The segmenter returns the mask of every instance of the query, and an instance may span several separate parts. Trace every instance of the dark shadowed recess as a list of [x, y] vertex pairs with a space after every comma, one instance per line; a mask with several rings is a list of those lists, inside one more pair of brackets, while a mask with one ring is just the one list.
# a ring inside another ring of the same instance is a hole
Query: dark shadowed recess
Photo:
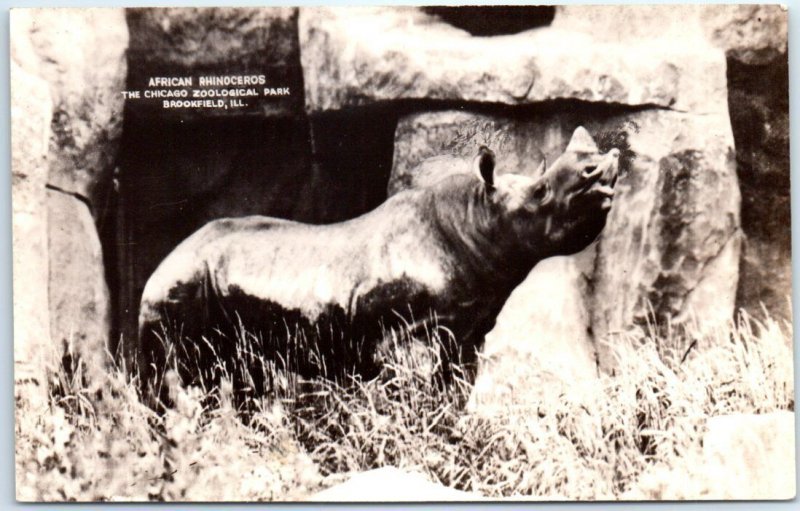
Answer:
[[396, 117], [369, 109], [341, 114], [324, 115], [310, 120], [304, 115], [276, 117], [244, 116], [170, 118], [139, 114], [126, 109], [119, 161], [119, 188], [116, 217], [111, 228], [104, 229], [103, 238], [110, 287], [115, 307], [114, 340], [122, 333], [127, 338], [135, 335], [139, 301], [144, 285], [161, 260], [186, 237], [213, 219], [257, 214], [313, 223], [328, 223], [352, 218], [372, 209], [384, 201], [391, 163]]
[[792, 320], [788, 299], [791, 289], [791, 213], [789, 147], [788, 58], [784, 55], [764, 65], [746, 65], [733, 58], [728, 58], [727, 67], [729, 108], [736, 150], [736, 163], [742, 198], [741, 222], [745, 236], [737, 297], [737, 307], [745, 307], [760, 317], [759, 303], [765, 304], [770, 313], [780, 318]]
[[438, 6], [436, 7], [423, 7], [422, 10], [427, 13], [436, 16], [446, 23], [469, 32], [472, 36], [489, 36], [513, 34], [534, 28], [550, 25], [555, 17], [555, 6], [456, 6], [450, 7]]

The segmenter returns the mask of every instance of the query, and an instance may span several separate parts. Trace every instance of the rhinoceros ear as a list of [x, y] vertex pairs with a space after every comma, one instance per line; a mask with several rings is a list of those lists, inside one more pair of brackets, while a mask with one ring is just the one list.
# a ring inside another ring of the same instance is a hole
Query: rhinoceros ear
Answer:
[[478, 153], [474, 161], [474, 169], [477, 174], [489, 188], [493, 188], [493, 177], [495, 165], [495, 156], [492, 150], [485, 146], [481, 146]]
[[595, 142], [587, 130], [580, 125], [574, 132], [566, 149], [565, 152], [599, 152], [598, 148]]

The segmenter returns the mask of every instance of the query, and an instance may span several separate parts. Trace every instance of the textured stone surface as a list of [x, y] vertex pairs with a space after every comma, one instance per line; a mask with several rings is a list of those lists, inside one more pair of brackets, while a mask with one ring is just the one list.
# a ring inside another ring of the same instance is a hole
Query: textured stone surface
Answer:
[[47, 212], [46, 205], [47, 153], [52, 105], [48, 87], [44, 81], [26, 72], [12, 60], [11, 65], [11, 167], [13, 240], [14, 324], [14, 369], [16, 393], [34, 405], [34, 409], [45, 406], [48, 372], [55, 368], [55, 352], [51, 349], [47, 284], [48, 276]]
[[512, 293], [497, 319], [497, 326], [487, 335], [479, 370], [469, 404], [470, 410], [486, 414], [517, 404], [524, 405], [545, 396], [559, 396], [574, 384], [582, 385], [595, 380], [598, 373], [594, 344], [588, 328], [591, 318], [587, 308], [588, 280], [594, 256], [593, 246], [576, 256], [550, 258], [539, 263], [524, 282]]
[[501, 103], [515, 105], [565, 98], [633, 105], [654, 105], [698, 112], [719, 112], [725, 109], [724, 55], [690, 33], [678, 39], [642, 38], [635, 46], [604, 41], [591, 32], [542, 28], [507, 36], [487, 38], [474, 37], [412, 7], [335, 9], [314, 7], [300, 9], [299, 31], [307, 110], [315, 112], [401, 99], [417, 99]]
[[668, 462], [654, 465], [641, 474], [632, 489], [622, 495], [622, 500], [662, 500], [667, 499], [688, 500], [786, 500], [794, 498], [796, 493], [796, 479], [794, 413], [785, 410], [762, 414], [734, 414], [711, 417], [707, 420], [702, 439]]
[[416, 472], [408, 472], [389, 466], [356, 474], [345, 482], [322, 491], [307, 500], [326, 502], [420, 502], [443, 501], [470, 501], [483, 500], [483, 496], [450, 488], [430, 481], [423, 475]]
[[552, 123], [546, 124], [527, 123], [524, 127], [515, 127], [511, 120], [489, 115], [477, 115], [469, 112], [449, 110], [440, 112], [415, 114], [402, 117], [396, 126], [393, 164], [388, 186], [388, 194], [392, 195], [403, 189], [428, 185], [442, 178], [444, 174], [472, 172], [471, 162], [481, 144], [491, 148], [498, 156], [496, 172], [502, 174], [507, 172], [532, 175], [543, 160], [553, 162], [558, 155], [558, 148], [563, 134], [559, 128]]
[[297, 35], [297, 9], [285, 7], [267, 8], [137, 8], [126, 11], [131, 35], [129, 59], [131, 69], [129, 84], [132, 89], [146, 90], [151, 76], [193, 76], [194, 89], [198, 89], [200, 76], [245, 75], [265, 75], [266, 83], [257, 87], [259, 94], [264, 87], [290, 87], [290, 96], [256, 97], [245, 98], [246, 108], [226, 109], [215, 108], [163, 110], [160, 100], [141, 99], [128, 101], [129, 106], [137, 113], [181, 118], [251, 114], [270, 115], [283, 115], [301, 112], [303, 105], [302, 76]]
[[552, 24], [553, 28], [591, 33], [600, 40], [606, 41], [623, 42], [637, 41], [647, 38], [656, 38], [666, 40], [678, 40], [685, 38], [692, 40], [708, 38], [700, 15], [704, 8], [702, 5], [562, 5], [556, 7], [556, 14]]
[[[47, 115], [47, 169], [37, 186], [35, 196], [20, 198], [27, 206], [36, 208], [38, 217], [47, 219], [38, 228], [46, 237], [46, 247], [31, 269], [31, 275], [45, 275], [27, 285], [24, 280], [15, 281], [15, 285], [24, 286], [31, 295], [48, 297], [39, 303], [39, 323], [45, 323], [49, 332], [49, 350], [56, 358], [66, 349], [83, 360], [89, 373], [95, 373], [103, 367], [109, 327], [109, 299], [100, 245], [90, 205], [98, 203], [95, 196], [99, 187], [108, 187], [111, 170], [116, 160], [122, 123], [122, 91], [125, 85], [128, 36], [123, 9], [17, 9], [12, 13], [13, 41], [11, 52], [13, 60], [21, 69], [46, 85], [52, 100], [41, 104], [53, 106]], [[16, 93], [25, 94], [25, 81], [13, 84]], [[55, 191], [45, 193], [45, 183]]]
[[720, 474], [721, 498], [740, 499], [789, 499], [795, 497], [795, 418], [793, 412], [775, 412], [761, 415], [739, 414], [714, 417], [707, 422], [708, 431], [703, 439], [703, 454], [710, 473]]
[[729, 97], [732, 127], [736, 146], [736, 162], [742, 197], [742, 226], [745, 236], [740, 272], [740, 282], [736, 306], [746, 308], [750, 314], [761, 317], [765, 308], [769, 315], [791, 322], [791, 217], [789, 133], [788, 63], [786, 55], [782, 55], [765, 65], [745, 65], [729, 58]]
[[742, 228], [746, 237], [742, 249], [741, 276], [736, 305], [757, 316], [763, 316], [762, 303], [769, 314], [784, 319], [791, 319], [791, 284], [788, 103], [787, 11], [779, 5], [662, 5], [658, 6], [559, 6], [553, 23], [553, 27], [592, 33], [605, 40], [623, 43], [637, 41], [644, 37], [681, 38], [687, 33], [697, 34], [725, 52], [727, 59], [728, 102], [736, 149], [736, 164], [742, 198]]
[[[422, 186], [437, 179], [436, 173], [465, 172], [467, 163], [440, 166], [419, 163], [428, 157], [450, 152], [456, 156], [451, 162], [466, 162], [481, 144], [488, 144], [497, 153], [497, 167], [502, 172], [531, 173], [543, 157], [550, 163], [561, 154], [574, 127], [584, 124], [597, 139], [603, 151], [617, 145], [623, 152], [623, 171], [605, 230], [595, 248], [562, 261], [538, 265], [507, 303], [485, 345], [489, 368], [493, 359], [526, 360], [544, 377], [565, 382], [594, 378], [595, 351], [602, 370], [614, 369], [606, 343], [613, 343], [615, 333], [646, 322], [651, 312], [661, 321], [690, 322], [699, 317], [703, 328], [712, 329], [727, 323], [733, 316], [740, 244], [739, 215], [740, 202], [733, 159], [733, 141], [727, 115], [696, 115], [660, 110], [624, 113], [588, 107], [565, 113], [545, 113], [511, 117], [455, 111], [411, 115], [401, 118], [396, 133], [394, 167], [389, 187], [391, 194], [408, 186]], [[478, 391], [491, 393], [504, 385], [513, 390], [514, 370], [489, 370], [478, 378]], [[559, 371], [566, 361], [575, 360], [570, 371]]]
[[788, 11], [783, 5], [723, 5], [703, 6], [700, 15], [702, 25], [706, 34], [715, 45], [725, 49], [727, 57], [736, 59], [746, 64], [765, 64], [774, 59], [787, 53], [788, 47]]
[[576, 5], [558, 6], [552, 26], [554, 28], [590, 33], [603, 41], [630, 42], [656, 38], [679, 42], [683, 40], [700, 39], [724, 50], [728, 56], [749, 64], [763, 63], [786, 51], [788, 20], [787, 10], [779, 5]]
[[[697, 320], [700, 327], [711, 330], [722, 326], [733, 317], [738, 270], [740, 227], [740, 197], [735, 171], [732, 135], [727, 115], [701, 116], [672, 112], [646, 111], [598, 123], [608, 129], [626, 129], [628, 145], [635, 156], [628, 175], [619, 180], [614, 204], [598, 247], [598, 257], [593, 279], [592, 326], [599, 349], [613, 340], [613, 334], [637, 323], [642, 325], [652, 313], [657, 321], [690, 322]], [[609, 357], [600, 349], [600, 367], [609, 368]], [[704, 300], [714, 282], [720, 286], [712, 290], [715, 300]]]
[[120, 92], [125, 88], [126, 68], [125, 54], [128, 44], [128, 35], [123, 9], [19, 9], [14, 11], [12, 24], [15, 29], [13, 54], [22, 68], [48, 82], [54, 104], [50, 143], [50, 162], [49, 183], [93, 200], [95, 189], [99, 182], [107, 178], [116, 156], [118, 139], [121, 133], [123, 100]]
[[91, 380], [98, 383], [97, 372], [103, 370], [106, 362], [106, 349], [109, 327], [109, 296], [106, 284], [100, 243], [92, 217], [86, 204], [72, 196], [58, 191], [48, 190], [47, 197], [49, 257], [49, 292], [51, 337], [57, 346], [64, 346], [63, 352], [80, 358], [85, 364]]

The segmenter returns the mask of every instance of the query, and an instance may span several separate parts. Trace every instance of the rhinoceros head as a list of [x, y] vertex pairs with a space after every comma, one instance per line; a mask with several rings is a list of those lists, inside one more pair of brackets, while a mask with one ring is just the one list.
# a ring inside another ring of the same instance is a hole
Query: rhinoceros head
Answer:
[[494, 205], [501, 210], [499, 214], [509, 228], [507, 232], [528, 248], [543, 256], [563, 255], [578, 252], [590, 244], [603, 229], [608, 211], [611, 207], [618, 170], [619, 149], [613, 149], [602, 155], [590, 134], [582, 127], [577, 127], [565, 151], [547, 170], [542, 163], [534, 177], [511, 174], [500, 175], [493, 179], [494, 156], [483, 148], [476, 159], [476, 168], [491, 194]]

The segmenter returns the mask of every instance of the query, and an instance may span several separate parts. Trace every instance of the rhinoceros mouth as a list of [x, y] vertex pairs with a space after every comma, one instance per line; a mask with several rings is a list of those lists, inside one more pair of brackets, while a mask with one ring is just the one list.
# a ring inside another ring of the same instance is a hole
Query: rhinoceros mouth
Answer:
[[601, 207], [603, 210], [610, 208], [612, 199], [615, 193], [614, 187], [616, 182], [618, 166], [619, 150], [613, 149], [603, 157], [603, 159], [596, 165], [588, 167], [581, 172], [580, 179], [572, 193], [579, 195], [602, 197]]

